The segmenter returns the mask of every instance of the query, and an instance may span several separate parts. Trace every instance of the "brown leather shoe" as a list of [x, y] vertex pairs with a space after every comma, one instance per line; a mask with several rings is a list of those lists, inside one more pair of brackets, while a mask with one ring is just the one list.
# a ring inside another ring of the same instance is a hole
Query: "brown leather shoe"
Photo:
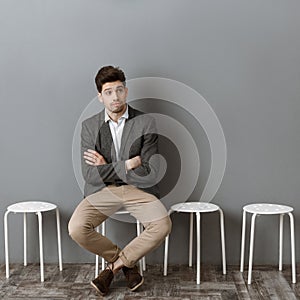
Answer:
[[107, 294], [109, 290], [109, 287], [114, 277], [114, 275], [111, 269], [109, 268], [107, 268], [101, 272], [98, 277], [91, 281], [91, 284], [96, 290], [98, 292], [103, 296]]
[[123, 267], [122, 268], [123, 272], [127, 280], [127, 285], [130, 290], [133, 291], [137, 290], [143, 283], [144, 282], [144, 278], [142, 277], [138, 271], [137, 265], [132, 268], [129, 268], [125, 266]]

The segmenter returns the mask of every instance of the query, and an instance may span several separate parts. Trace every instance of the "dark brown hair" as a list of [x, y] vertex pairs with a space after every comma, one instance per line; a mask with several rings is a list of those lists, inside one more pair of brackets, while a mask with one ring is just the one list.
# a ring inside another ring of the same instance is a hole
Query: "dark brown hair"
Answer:
[[102, 91], [102, 87], [105, 83], [110, 82], [119, 81], [123, 82], [123, 83], [125, 87], [125, 83], [126, 79], [123, 71], [118, 67], [108, 66], [103, 66], [98, 72], [95, 78], [95, 81], [98, 92], [101, 93]]

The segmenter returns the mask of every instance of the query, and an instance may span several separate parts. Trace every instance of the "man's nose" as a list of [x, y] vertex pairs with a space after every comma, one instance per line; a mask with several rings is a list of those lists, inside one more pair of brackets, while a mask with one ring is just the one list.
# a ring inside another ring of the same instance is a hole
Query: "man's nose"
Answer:
[[118, 100], [118, 96], [116, 91], [114, 89], [112, 92], [112, 96], [113, 100]]

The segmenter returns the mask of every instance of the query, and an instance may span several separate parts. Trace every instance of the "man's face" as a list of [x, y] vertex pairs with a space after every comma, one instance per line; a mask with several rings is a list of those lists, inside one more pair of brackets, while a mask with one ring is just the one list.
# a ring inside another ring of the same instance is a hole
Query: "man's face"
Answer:
[[102, 87], [102, 91], [99, 95], [99, 99], [104, 105], [108, 112], [115, 113], [119, 113], [123, 111], [125, 111], [126, 105], [126, 100], [128, 92], [128, 90], [121, 81], [114, 81], [116, 82], [111, 82], [105, 83]]

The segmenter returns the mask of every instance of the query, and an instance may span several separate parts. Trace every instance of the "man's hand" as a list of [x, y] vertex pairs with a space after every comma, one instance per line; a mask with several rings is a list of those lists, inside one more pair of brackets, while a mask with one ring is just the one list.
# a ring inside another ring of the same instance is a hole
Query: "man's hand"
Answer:
[[141, 157], [140, 156], [136, 156], [130, 159], [126, 160], [125, 165], [126, 163], [126, 168], [127, 170], [131, 170], [136, 168], [140, 166], [142, 164], [141, 159]]
[[90, 149], [88, 149], [88, 150], [84, 152], [84, 158], [86, 163], [93, 166], [97, 166], [107, 164], [107, 163], [104, 158], [104, 157], [94, 150]]

